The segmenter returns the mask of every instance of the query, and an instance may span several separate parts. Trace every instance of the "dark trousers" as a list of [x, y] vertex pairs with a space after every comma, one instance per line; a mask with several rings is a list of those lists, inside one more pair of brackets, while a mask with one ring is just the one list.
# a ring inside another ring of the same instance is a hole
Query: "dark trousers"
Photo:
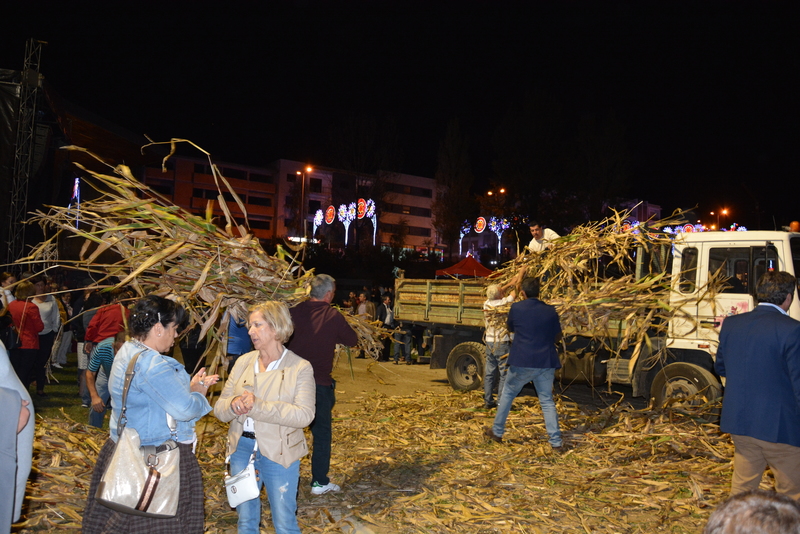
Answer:
[[34, 380], [37, 384], [36, 388], [37, 392], [43, 392], [47, 381], [46, 372], [46, 366], [51, 354], [57, 332], [49, 332], [48, 334], [39, 334], [39, 352], [37, 356], [33, 371], [28, 384]]
[[335, 380], [331, 386], [316, 385], [316, 409], [315, 418], [310, 427], [313, 438], [313, 445], [311, 461], [312, 483], [316, 482], [324, 486], [330, 482], [328, 475], [330, 464], [332, 433], [332, 409], [335, 403]]
[[27, 388], [30, 384], [30, 376], [31, 376], [39, 353], [38, 349], [24, 349], [18, 348], [12, 350], [9, 354], [12, 366], [22, 384]]

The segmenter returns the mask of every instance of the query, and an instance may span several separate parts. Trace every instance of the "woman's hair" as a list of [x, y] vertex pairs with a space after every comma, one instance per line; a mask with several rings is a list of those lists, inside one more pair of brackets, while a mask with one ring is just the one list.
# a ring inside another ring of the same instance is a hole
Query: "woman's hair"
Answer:
[[0, 274], [0, 284], [4, 283], [10, 278], [14, 275], [8, 272], [3, 272], [1, 273]]
[[173, 323], [177, 324], [179, 327], [183, 327], [188, 317], [182, 306], [168, 299], [154, 295], [148, 295], [137, 301], [135, 304], [129, 319], [129, 330], [132, 338], [140, 340], [144, 339], [153, 327], [159, 322], [165, 327]]
[[15, 298], [19, 300], [24, 300], [30, 297], [35, 295], [36, 291], [33, 284], [28, 281], [23, 281], [18, 284], [15, 289], [14, 294]]
[[250, 314], [258, 312], [262, 314], [264, 318], [269, 324], [275, 333], [277, 338], [280, 343], [285, 343], [291, 336], [293, 332], [293, 323], [287, 306], [284, 302], [276, 301], [264, 301], [264, 302], [252, 305], [248, 310]]

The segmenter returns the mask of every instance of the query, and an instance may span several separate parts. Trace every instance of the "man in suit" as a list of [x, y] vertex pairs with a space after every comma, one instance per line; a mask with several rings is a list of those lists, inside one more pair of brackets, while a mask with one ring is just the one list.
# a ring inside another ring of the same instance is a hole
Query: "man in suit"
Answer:
[[776, 491], [787, 495], [794, 499], [800, 499], [800, 323], [787, 315], [798, 285], [795, 277], [785, 272], [774, 271], [765, 273], [759, 280], [756, 289], [758, 305], [753, 311], [726, 318], [721, 329], [719, 346], [716, 356], [715, 371], [726, 380], [720, 429], [731, 435], [735, 448], [731, 495], [758, 488], [765, 468], [769, 466], [774, 474]]
[[514, 399], [528, 382], [533, 381], [541, 406], [550, 445], [556, 451], [561, 450], [563, 443], [553, 396], [553, 386], [555, 370], [561, 367], [555, 344], [562, 332], [558, 316], [554, 307], [539, 300], [539, 279], [529, 277], [522, 280], [521, 293], [524, 299], [512, 305], [509, 312], [507, 321], [508, 331], [514, 333], [508, 359], [508, 369], [493, 425], [484, 429], [484, 435], [500, 443], [505, 432], [505, 424]]

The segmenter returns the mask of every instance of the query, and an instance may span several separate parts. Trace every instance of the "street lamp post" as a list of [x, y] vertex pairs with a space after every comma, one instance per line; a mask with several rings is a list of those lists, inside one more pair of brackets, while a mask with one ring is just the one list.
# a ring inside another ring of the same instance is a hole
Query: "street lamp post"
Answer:
[[303, 243], [307, 242], [307, 224], [305, 212], [305, 185], [307, 173], [313, 172], [313, 168], [311, 166], [307, 166], [303, 171], [296, 171], [296, 174], [301, 177], [301, 188], [300, 211], [299, 215], [302, 223], [302, 233]]
[[727, 217], [728, 213], [728, 209], [727, 208], [723, 208], [720, 210], [710, 212], [710, 215], [714, 216], [716, 213], [717, 220], [717, 224], [716, 228], [717, 230], [721, 230], [720, 221], [720, 214], [726, 217]]

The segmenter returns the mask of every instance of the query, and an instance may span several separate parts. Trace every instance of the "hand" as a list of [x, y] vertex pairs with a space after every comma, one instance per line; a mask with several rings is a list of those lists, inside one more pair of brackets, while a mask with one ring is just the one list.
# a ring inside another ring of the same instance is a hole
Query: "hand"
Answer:
[[98, 413], [102, 413], [105, 409], [105, 404], [99, 396], [95, 397], [93, 395], [92, 400], [92, 406], [91, 406], [94, 411]]
[[252, 392], [246, 391], [243, 394], [233, 399], [231, 403], [231, 408], [236, 415], [241, 415], [249, 413], [253, 406], [255, 401], [255, 397]]
[[192, 379], [190, 385], [190, 390], [193, 392], [199, 392], [205, 395], [210, 387], [217, 383], [219, 379], [219, 375], [207, 375], [205, 367], [203, 367]]
[[21, 432], [26, 425], [29, 419], [30, 415], [30, 411], [27, 407], [30, 403], [26, 400], [22, 400], [19, 417], [18, 424], [17, 433]]

